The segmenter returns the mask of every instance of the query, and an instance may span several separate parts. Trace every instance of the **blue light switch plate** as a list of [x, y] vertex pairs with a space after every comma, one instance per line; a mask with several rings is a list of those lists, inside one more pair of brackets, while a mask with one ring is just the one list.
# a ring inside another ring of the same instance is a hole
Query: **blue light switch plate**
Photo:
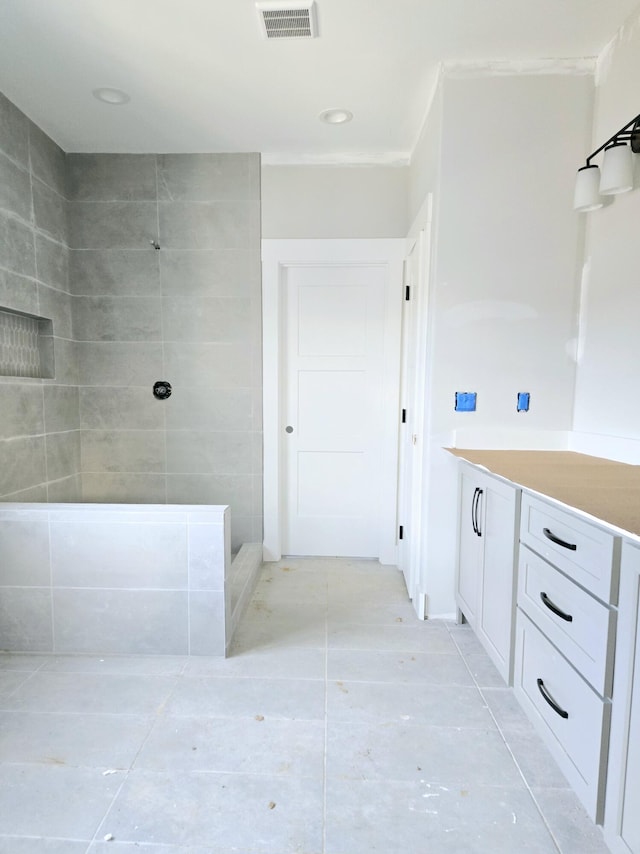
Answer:
[[474, 392], [455, 392], [455, 411], [471, 412], [476, 410], [476, 402], [477, 394]]
[[530, 398], [530, 393], [526, 392], [519, 392], [517, 398], [517, 412], [525, 412], [529, 410]]

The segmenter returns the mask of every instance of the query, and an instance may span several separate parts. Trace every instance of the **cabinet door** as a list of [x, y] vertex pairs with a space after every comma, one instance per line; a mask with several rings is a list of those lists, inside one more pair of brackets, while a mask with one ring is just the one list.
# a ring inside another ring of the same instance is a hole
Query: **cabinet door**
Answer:
[[615, 672], [605, 819], [605, 835], [610, 849], [617, 854], [640, 854], [640, 725], [640, 548], [623, 543], [620, 576], [620, 600], [615, 660]]
[[478, 472], [461, 465], [460, 480], [458, 558], [456, 592], [457, 605], [473, 628], [476, 624], [476, 613], [480, 587], [482, 546], [482, 538], [478, 535], [476, 522], [480, 497], [478, 483]]
[[480, 499], [480, 528], [483, 553], [481, 591], [477, 620], [477, 632], [486, 649], [508, 685], [512, 683], [512, 671], [515, 607], [515, 587], [514, 583], [517, 504], [518, 491], [513, 486], [488, 477], [479, 482], [482, 492]]

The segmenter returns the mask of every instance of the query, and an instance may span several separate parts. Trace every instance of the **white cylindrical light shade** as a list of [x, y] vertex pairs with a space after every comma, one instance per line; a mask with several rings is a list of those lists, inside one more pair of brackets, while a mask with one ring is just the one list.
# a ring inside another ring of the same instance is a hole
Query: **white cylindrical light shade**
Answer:
[[576, 181], [574, 199], [574, 209], [581, 212], [586, 212], [598, 209], [604, 204], [600, 196], [600, 170], [598, 166], [592, 165], [588, 165], [578, 170]]
[[633, 165], [631, 148], [626, 143], [615, 143], [605, 149], [600, 186], [600, 193], [604, 195], [611, 195], [625, 192], [633, 189]]

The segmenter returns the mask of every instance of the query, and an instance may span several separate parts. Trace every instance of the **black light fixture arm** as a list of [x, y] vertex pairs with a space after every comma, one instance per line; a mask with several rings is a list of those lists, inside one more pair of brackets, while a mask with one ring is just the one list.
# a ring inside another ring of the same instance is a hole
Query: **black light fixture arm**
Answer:
[[640, 114], [628, 123], [602, 145], [589, 155], [585, 162], [588, 167], [592, 159], [603, 150], [613, 143], [624, 143], [629, 142], [634, 153], [640, 153]]

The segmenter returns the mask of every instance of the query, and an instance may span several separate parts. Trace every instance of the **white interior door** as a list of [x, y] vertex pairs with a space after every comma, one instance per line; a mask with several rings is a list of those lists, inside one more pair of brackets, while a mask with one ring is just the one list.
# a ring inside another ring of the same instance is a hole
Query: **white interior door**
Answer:
[[282, 554], [376, 557], [385, 564], [397, 564], [398, 410], [399, 391], [402, 264], [406, 241], [398, 239], [263, 240], [263, 294], [264, 560], [279, 560]]
[[285, 298], [286, 345], [284, 370], [286, 387], [283, 432], [285, 472], [283, 550], [286, 554], [377, 557], [379, 553], [378, 534], [381, 518], [381, 487], [384, 324], [385, 268], [378, 265], [324, 265], [291, 267], [287, 270]]

